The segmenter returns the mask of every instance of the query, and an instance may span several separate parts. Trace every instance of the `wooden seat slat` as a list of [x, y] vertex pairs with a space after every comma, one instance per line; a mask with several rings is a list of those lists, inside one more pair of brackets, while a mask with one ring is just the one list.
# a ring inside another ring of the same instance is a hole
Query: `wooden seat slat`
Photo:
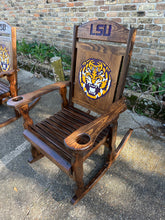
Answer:
[[61, 124], [59, 124], [56, 122], [50, 119], [47, 119], [43, 122], [46, 123], [52, 126], [53, 127], [54, 127], [58, 129], [62, 132], [63, 132], [68, 135], [71, 133], [68, 131], [68, 130], [61, 126]]
[[54, 132], [58, 133], [58, 135], [59, 135], [63, 138], [69, 135], [69, 133], [61, 130], [57, 127], [53, 126], [54, 125], [47, 123], [49, 122], [44, 121], [39, 124], [41, 124], [45, 126], [46, 127], [50, 127], [48, 128], [52, 131], [51, 132], [55, 133]]
[[88, 114], [89, 113], [84, 112], [79, 109], [75, 108], [72, 106], [68, 106], [67, 109], [74, 110], [72, 111], [76, 112], [81, 115], [81, 113], [83, 117], [84, 116], [92, 120], [94, 120], [96, 117], [93, 116]]
[[63, 139], [68, 135], [61, 134], [57, 129], [51, 129], [50, 126], [47, 126], [42, 123], [38, 123], [36, 126], [43, 130], [43, 131], [55, 139], [56, 142], [56, 139], [62, 143], [63, 143]]
[[1, 81], [0, 82], [0, 94], [2, 94], [6, 93], [10, 91], [9, 86]]
[[41, 125], [37, 124], [33, 127], [41, 136], [43, 136], [47, 141], [51, 142], [53, 145], [57, 145], [56, 144], [60, 147], [58, 148], [62, 147], [61, 148], [63, 147], [63, 143], [64, 142], [60, 141], [60, 138], [56, 139], [55, 137], [52, 137], [52, 135], [46, 131], [46, 128], [44, 131]]
[[68, 115], [76, 120], [80, 121], [84, 124], [86, 124], [92, 121], [93, 120], [86, 117], [84, 117], [76, 112], [75, 112], [71, 110], [69, 110], [65, 108], [62, 112], [66, 115]]
[[[61, 156], [59, 151], [57, 150], [59, 149], [55, 150], [53, 149], [54, 147], [55, 146], [51, 147], [50, 148], [51, 144], [47, 145], [39, 135], [33, 131], [31, 133], [31, 129], [26, 129], [23, 134], [33, 145], [34, 146], [38, 149], [54, 163], [58, 166], [65, 172], [69, 175], [71, 175], [71, 161], [63, 155]], [[37, 147], [40, 146], [39, 148]]]
[[65, 119], [66, 119], [70, 122], [79, 126], [83, 126], [84, 125], [88, 123], [86, 122], [85, 122], [82, 120], [80, 119], [82, 118], [78, 119], [77, 120], [76, 116], [68, 114], [62, 111], [60, 114], [60, 116], [64, 118]]
[[60, 144], [56, 142], [56, 143], [53, 142], [50, 137], [45, 136], [44, 132], [40, 130], [33, 127], [29, 127], [28, 130], [32, 133], [39, 139], [40, 139], [50, 148], [54, 151], [59, 152], [57, 153], [66, 159], [64, 160], [68, 160], [66, 161], [71, 162], [71, 160], [73, 156], [72, 156], [65, 151], [64, 145], [60, 145]]
[[70, 133], [71, 132], [75, 131], [75, 128], [70, 127], [68, 124], [66, 125], [60, 120], [56, 117], [55, 118], [55, 114], [53, 117], [52, 115], [49, 119], [54, 122], [58, 124], [59, 124], [65, 128], [63, 129], [67, 129]]
[[[63, 117], [59, 114], [57, 114], [53, 116], [60, 121], [61, 121], [62, 124], [63, 122], [64, 126], [66, 123], [68, 127], [72, 129], [73, 129], [73, 131], [79, 128], [80, 126], [76, 124], [72, 124], [72, 123], [73, 122], [68, 119]], [[67, 124], [66, 122], [67, 120]]]

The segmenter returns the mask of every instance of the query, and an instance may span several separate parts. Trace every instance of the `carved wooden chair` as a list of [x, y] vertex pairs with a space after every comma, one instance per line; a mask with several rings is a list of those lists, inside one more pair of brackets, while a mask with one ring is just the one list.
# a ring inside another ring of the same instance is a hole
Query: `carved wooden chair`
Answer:
[[[18, 95], [17, 92], [17, 67], [16, 46], [16, 28], [11, 26], [6, 23], [2, 21], [0, 21], [0, 79], [1, 77], [0, 84], [0, 105], [6, 102], [9, 98], [14, 97]], [[16, 115], [4, 122], [0, 123], [0, 127], [2, 127], [16, 120], [20, 115], [17, 110], [15, 110], [15, 114]], [[7, 78], [7, 80], [2, 80], [2, 78]]]
[[[119, 114], [126, 110], [125, 100], [122, 96], [127, 72], [131, 56], [136, 34], [136, 29], [130, 28], [130, 31], [120, 24], [106, 20], [94, 20], [79, 26], [75, 26], [74, 30], [71, 78], [71, 82], [59, 82], [42, 88], [38, 90], [12, 99], [8, 101], [8, 105], [13, 106], [21, 113], [24, 118], [24, 136], [31, 144], [32, 159], [28, 162], [33, 162], [45, 156], [62, 169], [67, 174], [76, 181], [77, 188], [75, 194], [70, 202], [75, 205], [98, 181], [108, 169], [117, 157], [131, 135], [132, 129], [128, 131], [117, 148], [115, 146]], [[39, 97], [58, 88], [63, 100], [62, 110], [50, 117], [34, 125], [32, 119], [29, 117], [28, 104], [37, 97]], [[103, 143], [105, 146], [105, 153], [105, 163], [95, 176], [86, 184], [84, 184], [83, 177], [83, 162], [98, 149]], [[69, 98], [69, 102], [66, 97], [66, 86], [70, 86]], [[75, 106], [75, 103], [90, 110], [86, 112]], [[91, 110], [101, 115], [97, 117], [93, 116], [90, 112]], [[107, 45], [107, 42], [113, 42], [114, 45]]]

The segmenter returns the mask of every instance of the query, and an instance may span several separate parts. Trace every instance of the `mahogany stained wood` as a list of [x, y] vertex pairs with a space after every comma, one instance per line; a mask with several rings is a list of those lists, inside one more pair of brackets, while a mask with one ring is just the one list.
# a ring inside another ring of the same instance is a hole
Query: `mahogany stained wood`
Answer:
[[[106, 41], [123, 43], [127, 43], [128, 38], [127, 37], [129, 33], [129, 30], [124, 27], [124, 26], [112, 21], [105, 20], [99, 19], [101, 20], [91, 21], [86, 23], [80, 26], [78, 30], [78, 35], [77, 33], [78, 38], [82, 38], [86, 39], [97, 40]], [[105, 28], [106, 26], [106, 30]], [[110, 35], [109, 33], [110, 31]]]
[[[87, 46], [86, 48], [85, 46], [86, 50], [82, 49], [82, 46], [77, 52], [77, 61], [76, 65], [75, 82], [74, 95], [72, 99], [73, 102], [81, 105], [88, 108], [89, 109], [99, 113], [104, 113], [109, 111], [109, 108], [113, 101], [114, 96], [118, 77], [122, 56], [120, 55], [112, 54], [110, 50], [107, 49], [106, 52], [100, 52], [102, 51], [99, 46], [96, 51], [87, 50]], [[111, 70], [110, 74], [112, 79], [110, 90], [108, 94], [100, 99], [95, 100], [89, 99], [79, 86], [79, 70], [80, 72], [81, 63], [89, 58], [98, 57], [98, 54], [110, 68]]]
[[[68, 175], [75, 180], [77, 188], [71, 202], [72, 204], [76, 204], [99, 180], [105, 173], [119, 155], [132, 133], [132, 128], [127, 132], [118, 147], [115, 146], [116, 140], [119, 114], [126, 110], [125, 100], [122, 96], [127, 72], [132, 53], [133, 45], [135, 40], [136, 30], [132, 28], [129, 30], [123, 26], [114, 22], [106, 20], [95, 20], [79, 26], [75, 26], [73, 39], [71, 73], [71, 82], [60, 82], [46, 86], [36, 91], [20, 96], [18, 96], [8, 101], [8, 105], [15, 107], [22, 115], [24, 120], [24, 136], [31, 144], [31, 150], [32, 158], [29, 162], [34, 162], [45, 156], [63, 170]], [[62, 109], [58, 112], [46, 119], [35, 124], [29, 114], [29, 103], [39, 97], [58, 88], [62, 98]], [[84, 174], [83, 165], [84, 161], [90, 157], [101, 145], [105, 145], [106, 149], [104, 155], [105, 163], [93, 178], [85, 185], [83, 179]], [[69, 95], [69, 102], [66, 97], [67, 87], [70, 86]], [[82, 110], [74, 105], [79, 104], [81, 108], [84, 107], [89, 111]], [[102, 115], [94, 116], [90, 112], [91, 110]], [[106, 45], [110, 42], [115, 45]]]
[[[5, 77], [7, 78], [8, 84], [3, 82], [4, 81], [0, 80], [0, 104], [2, 104], [6, 102], [9, 98], [17, 96], [17, 66], [16, 47], [16, 28], [11, 26], [4, 22], [0, 21], [0, 45], [1, 49], [5, 51], [6, 49], [8, 52], [8, 56], [10, 57], [4, 59], [4, 53], [1, 53], [2, 57], [1, 56], [0, 76], [0, 78]], [[16, 120], [20, 115], [17, 111], [16, 109], [15, 111], [15, 115], [11, 118], [8, 119], [0, 124], [0, 128]], [[5, 59], [9, 59], [7, 63], [5, 63]]]

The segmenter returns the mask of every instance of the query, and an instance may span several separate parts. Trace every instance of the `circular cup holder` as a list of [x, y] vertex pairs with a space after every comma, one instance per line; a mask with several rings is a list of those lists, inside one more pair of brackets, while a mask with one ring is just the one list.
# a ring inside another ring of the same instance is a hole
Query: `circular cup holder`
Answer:
[[14, 98], [13, 97], [12, 101], [17, 102], [24, 99], [22, 98], [24, 97], [19, 96]]
[[86, 134], [81, 134], [81, 135], [77, 137], [76, 141], [77, 143], [82, 145], [87, 144], [90, 140], [90, 136]]

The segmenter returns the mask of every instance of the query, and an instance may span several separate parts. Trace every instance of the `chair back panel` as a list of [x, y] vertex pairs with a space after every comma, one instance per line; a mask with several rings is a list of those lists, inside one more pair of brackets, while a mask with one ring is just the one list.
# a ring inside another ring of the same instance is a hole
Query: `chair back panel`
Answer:
[[125, 80], [131, 54], [133, 46], [133, 39], [134, 29], [130, 29], [130, 31], [123, 26], [117, 23], [111, 21], [105, 20], [95, 20], [79, 26], [75, 27], [75, 32], [73, 44], [72, 69], [71, 73], [72, 75], [72, 80], [70, 96], [70, 103], [75, 103], [83, 106], [98, 113], [107, 113], [110, 109], [110, 105], [116, 100], [121, 98], [124, 87]]
[[[93, 45], [85, 43], [77, 43], [77, 56], [76, 63], [75, 78], [75, 82], [74, 95], [72, 100], [76, 103], [81, 105], [91, 110], [93, 110], [99, 113], [103, 113], [108, 111], [110, 105], [113, 101], [113, 99], [116, 87], [118, 76], [122, 58], [122, 56], [118, 54], [113, 54], [110, 49], [110, 46], [108, 49], [101, 45], [94, 46], [94, 43]], [[103, 47], [107, 49], [105, 51]]]
[[16, 51], [16, 31], [15, 27], [11, 27], [10, 25], [3, 21], [0, 21], [0, 71], [4, 71], [3, 72], [13, 69], [15, 69], [17, 68]]

